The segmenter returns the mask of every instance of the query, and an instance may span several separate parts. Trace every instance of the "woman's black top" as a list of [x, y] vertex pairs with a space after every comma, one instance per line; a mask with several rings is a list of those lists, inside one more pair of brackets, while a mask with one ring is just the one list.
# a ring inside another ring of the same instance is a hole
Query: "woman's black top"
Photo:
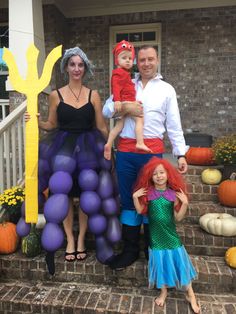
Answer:
[[57, 108], [57, 116], [59, 127], [60, 130], [67, 131], [78, 134], [88, 131], [92, 130], [95, 126], [95, 112], [93, 104], [91, 102], [91, 96], [92, 90], [90, 90], [88, 100], [88, 102], [79, 108], [76, 108], [64, 102], [63, 98], [58, 89], [57, 91], [60, 101]]

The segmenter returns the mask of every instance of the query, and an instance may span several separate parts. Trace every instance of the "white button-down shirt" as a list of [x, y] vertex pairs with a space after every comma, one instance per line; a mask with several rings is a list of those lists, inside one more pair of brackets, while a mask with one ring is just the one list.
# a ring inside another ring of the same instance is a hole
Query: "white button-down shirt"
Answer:
[[[183, 134], [178, 106], [175, 89], [168, 83], [161, 80], [161, 75], [157, 74], [155, 78], [149, 80], [144, 89], [139, 74], [134, 80], [136, 91], [136, 99], [143, 104], [144, 120], [143, 134], [144, 138], [158, 138], [162, 139], [166, 130], [172, 146], [172, 151], [175, 156], [184, 155], [188, 149], [188, 146], [186, 146]], [[125, 119], [124, 127], [120, 135], [123, 138], [130, 138], [135, 139], [135, 120], [128, 116]], [[111, 96], [106, 102], [103, 108], [103, 115], [107, 118], [111, 118], [114, 114], [114, 103]]]

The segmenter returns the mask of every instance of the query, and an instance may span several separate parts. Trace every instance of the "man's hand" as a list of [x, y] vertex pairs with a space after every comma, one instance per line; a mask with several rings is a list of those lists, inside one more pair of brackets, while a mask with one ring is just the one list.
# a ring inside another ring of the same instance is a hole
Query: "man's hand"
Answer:
[[124, 115], [128, 115], [138, 117], [143, 117], [143, 107], [141, 103], [137, 101], [133, 102], [130, 102], [126, 101], [122, 103], [122, 112]]
[[178, 160], [178, 169], [179, 173], [183, 174], [187, 172], [188, 167], [187, 162], [185, 157], [180, 157]]

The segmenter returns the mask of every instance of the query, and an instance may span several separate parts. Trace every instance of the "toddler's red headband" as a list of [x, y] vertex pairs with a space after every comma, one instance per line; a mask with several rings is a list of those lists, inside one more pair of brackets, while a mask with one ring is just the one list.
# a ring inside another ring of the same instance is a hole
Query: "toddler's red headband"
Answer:
[[131, 51], [132, 53], [132, 58], [134, 61], [135, 57], [135, 50], [133, 45], [127, 41], [123, 40], [121, 42], [117, 43], [113, 50], [113, 53], [115, 58], [115, 62], [116, 66], [118, 63], [118, 59], [117, 59], [119, 54], [123, 51]]

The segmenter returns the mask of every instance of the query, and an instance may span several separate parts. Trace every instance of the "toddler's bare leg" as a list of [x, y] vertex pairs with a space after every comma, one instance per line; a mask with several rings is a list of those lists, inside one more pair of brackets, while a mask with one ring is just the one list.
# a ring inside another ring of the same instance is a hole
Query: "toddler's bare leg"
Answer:
[[135, 122], [135, 126], [136, 142], [136, 148], [139, 149], [146, 151], [151, 153], [152, 151], [144, 144], [143, 135], [143, 118], [138, 117], [134, 117]]
[[124, 123], [124, 118], [117, 120], [115, 127], [110, 131], [107, 142], [104, 147], [104, 158], [108, 160], [112, 159], [111, 158], [111, 154], [112, 146], [113, 142], [118, 135], [121, 131], [123, 129]]

